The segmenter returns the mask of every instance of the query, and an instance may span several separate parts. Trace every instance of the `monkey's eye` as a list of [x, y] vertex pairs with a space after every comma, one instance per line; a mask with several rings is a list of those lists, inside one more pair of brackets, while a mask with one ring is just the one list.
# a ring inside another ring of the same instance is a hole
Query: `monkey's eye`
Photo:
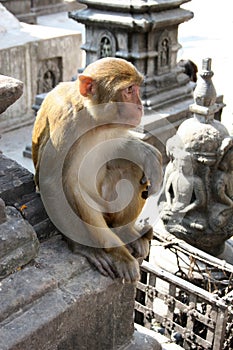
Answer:
[[128, 87], [127, 86], [126, 91], [128, 93], [132, 93], [133, 91], [133, 85]]

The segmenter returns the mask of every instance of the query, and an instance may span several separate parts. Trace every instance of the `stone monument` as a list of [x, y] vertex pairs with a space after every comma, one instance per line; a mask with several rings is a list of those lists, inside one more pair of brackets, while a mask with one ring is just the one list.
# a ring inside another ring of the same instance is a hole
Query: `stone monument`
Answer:
[[192, 114], [192, 118], [183, 122], [179, 127], [176, 134], [167, 141], [166, 149], [170, 159], [165, 172], [163, 198], [160, 202], [161, 210], [161, 217], [167, 231], [202, 250], [214, 255], [219, 255], [224, 249], [225, 241], [233, 235], [233, 139], [222, 123], [214, 119], [214, 115], [221, 107], [216, 101], [216, 92], [212, 81], [211, 58], [203, 59], [203, 65], [194, 94], [194, 104], [191, 104], [189, 109]]

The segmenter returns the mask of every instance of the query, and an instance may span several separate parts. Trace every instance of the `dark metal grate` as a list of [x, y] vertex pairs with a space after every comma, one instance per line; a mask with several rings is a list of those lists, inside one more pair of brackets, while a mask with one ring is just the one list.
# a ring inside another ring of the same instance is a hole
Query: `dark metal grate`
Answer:
[[[193, 350], [233, 350], [233, 284], [232, 280], [233, 270], [233, 266], [224, 262], [205, 253], [170, 235], [166, 237], [160, 237], [156, 234], [156, 239], [152, 244], [160, 244], [172, 250], [176, 254], [178, 271], [176, 275], [144, 261], [141, 267], [142, 273], [144, 277], [137, 285], [137, 295], [135, 303], [135, 313], [142, 316], [135, 319], [141, 319], [141, 324], [146, 327], [152, 329], [165, 335], [177, 344], [181, 345], [184, 349]], [[188, 272], [182, 268], [180, 261], [185, 253], [189, 260]], [[200, 278], [194, 277], [193, 270], [198, 270]]]

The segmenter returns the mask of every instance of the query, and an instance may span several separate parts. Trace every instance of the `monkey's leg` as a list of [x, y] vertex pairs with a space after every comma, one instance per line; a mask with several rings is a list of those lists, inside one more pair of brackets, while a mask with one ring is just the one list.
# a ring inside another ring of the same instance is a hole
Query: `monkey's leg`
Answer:
[[126, 246], [131, 254], [137, 259], [143, 260], [144, 259], [148, 256], [149, 252], [150, 244], [150, 242], [153, 237], [153, 229], [150, 225], [146, 225], [141, 229], [135, 227], [132, 223], [128, 225], [123, 227], [123, 229], [119, 229], [117, 234], [123, 241], [128, 242]]
[[114, 278], [119, 277], [128, 282], [135, 282], [140, 278], [140, 274], [138, 261], [133, 257], [125, 246], [123, 242], [107, 225], [103, 217], [103, 214], [86, 205], [84, 200], [81, 204], [77, 203], [79, 214], [83, 221], [88, 223], [87, 236], [88, 240], [92, 246], [82, 245], [72, 241], [73, 251], [84, 255], [89, 261], [93, 265], [98, 269], [101, 274]]
[[[138, 238], [127, 245], [128, 248], [133, 256], [137, 259], [144, 259], [148, 256], [150, 247], [150, 242], [153, 237], [153, 228], [149, 225], [145, 225], [139, 232], [140, 238]], [[134, 230], [136, 230], [135, 227]]]

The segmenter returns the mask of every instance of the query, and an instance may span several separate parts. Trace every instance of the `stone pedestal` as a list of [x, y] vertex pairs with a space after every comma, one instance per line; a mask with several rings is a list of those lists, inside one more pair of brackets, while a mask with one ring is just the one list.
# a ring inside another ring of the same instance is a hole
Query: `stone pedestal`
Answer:
[[[36, 234], [33, 228], [29, 223], [25, 221], [20, 213], [16, 208], [8, 206], [16, 202], [20, 195], [20, 191], [26, 191], [26, 187], [30, 188], [30, 183], [29, 186], [25, 186], [32, 177], [28, 176], [23, 170], [21, 173], [14, 168], [15, 162], [11, 162], [0, 153], [0, 279], [1, 279], [19, 269], [29, 263], [38, 254], [39, 246], [39, 242]], [[0, 114], [4, 111], [22, 95], [23, 89], [23, 82], [10, 77], [0, 75]], [[9, 187], [15, 187], [12, 192], [9, 191]], [[32, 187], [34, 190], [34, 185]]]
[[35, 189], [34, 176], [26, 169], [21, 166], [16, 162], [8, 158], [2, 154], [0, 154], [0, 198], [2, 198], [7, 206], [11, 206], [17, 209], [20, 213], [22, 217], [28, 221], [35, 231], [40, 241], [43, 240], [55, 234], [56, 230], [54, 226], [48, 217], [41, 200], [39, 193], [36, 193]]
[[[6, 216], [5, 222], [0, 223], [0, 277], [1, 279], [19, 269], [29, 263], [33, 259], [37, 256], [39, 249], [39, 242], [37, 238], [36, 234], [32, 226], [28, 222], [24, 220], [20, 214], [15, 208], [11, 207], [7, 207], [5, 210]], [[3, 213], [3, 209], [0, 209], [2, 215]]]

